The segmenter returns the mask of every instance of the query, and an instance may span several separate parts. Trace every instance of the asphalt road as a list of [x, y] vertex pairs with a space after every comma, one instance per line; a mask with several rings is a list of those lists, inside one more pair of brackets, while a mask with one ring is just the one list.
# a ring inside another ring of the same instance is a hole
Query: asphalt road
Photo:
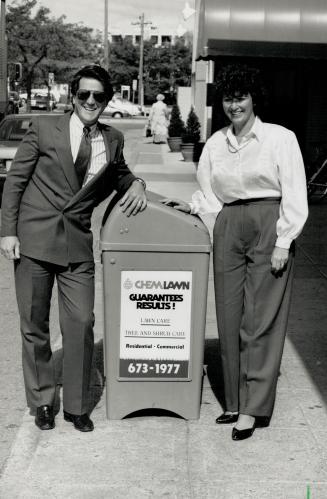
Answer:
[[[21, 366], [21, 345], [13, 276], [13, 264], [0, 256], [0, 330], [1, 338], [0, 363], [0, 475], [20, 425], [26, 406]], [[125, 159], [131, 167], [135, 164], [137, 147], [145, 124], [145, 119], [115, 120], [106, 120], [125, 134]], [[58, 327], [56, 290], [53, 292], [53, 308], [50, 320], [50, 326], [52, 334], [52, 341], [53, 349], [56, 349], [60, 341], [60, 332]], [[103, 202], [94, 212], [92, 223], [94, 232], [95, 246], [97, 241], [103, 212], [107, 202]], [[99, 259], [98, 250], [94, 256]]]

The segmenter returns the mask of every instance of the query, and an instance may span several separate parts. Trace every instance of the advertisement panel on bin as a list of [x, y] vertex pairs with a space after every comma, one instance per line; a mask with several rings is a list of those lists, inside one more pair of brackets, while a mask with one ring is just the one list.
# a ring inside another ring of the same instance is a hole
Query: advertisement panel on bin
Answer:
[[121, 306], [120, 329], [120, 363], [119, 376], [126, 378], [142, 378], [187, 379], [189, 375], [191, 327], [192, 271], [141, 271], [123, 270], [121, 274]]

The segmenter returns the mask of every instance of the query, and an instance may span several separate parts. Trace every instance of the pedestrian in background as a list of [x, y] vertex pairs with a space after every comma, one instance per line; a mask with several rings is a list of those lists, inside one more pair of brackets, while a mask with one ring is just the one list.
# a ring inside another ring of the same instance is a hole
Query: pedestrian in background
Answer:
[[169, 111], [167, 105], [163, 102], [165, 98], [163, 94], [158, 94], [156, 97], [157, 102], [152, 105], [149, 116], [149, 123], [151, 131], [153, 138], [153, 142], [157, 144], [166, 143], [167, 139], [168, 131], [168, 127]]
[[201, 189], [194, 194], [190, 204], [176, 199], [166, 199], [162, 201], [184, 212], [196, 214], [212, 213], [217, 216], [213, 232], [213, 261], [217, 319], [224, 381], [225, 403], [225, 412], [216, 419], [217, 424], [236, 423], [231, 435], [234, 441], [251, 437], [256, 426], [268, 425], [272, 414], [287, 325], [290, 304], [294, 257], [294, 241], [301, 232], [308, 214], [305, 173], [302, 157], [296, 137], [293, 132], [279, 125], [262, 122], [257, 115], [257, 107], [262, 99], [263, 89], [258, 70], [233, 64], [222, 70], [218, 77], [217, 88], [222, 108], [231, 125], [215, 132], [205, 145], [198, 165], [197, 176]]
[[75, 74], [71, 84], [74, 112], [64, 115], [35, 117], [18, 150], [4, 185], [2, 204], [1, 253], [15, 263], [15, 276], [16, 292], [21, 325], [23, 369], [27, 403], [32, 412], [36, 412], [35, 423], [42, 430], [52, 429], [55, 425], [53, 409], [56, 383], [50, 340], [49, 323], [50, 301], [55, 278], [58, 286], [59, 318], [63, 342], [63, 399], [64, 419], [73, 423], [77, 430], [84, 432], [93, 430], [93, 424], [88, 414], [88, 396], [93, 348], [94, 300], [94, 275], [93, 240], [91, 229], [91, 217], [94, 207], [115, 190], [122, 194], [121, 207], [127, 216], [135, 214], [146, 207], [145, 186], [143, 180], [135, 177], [127, 167], [123, 154], [123, 137], [121, 132], [97, 121], [114, 93], [106, 69], [93, 65], [83, 68]]

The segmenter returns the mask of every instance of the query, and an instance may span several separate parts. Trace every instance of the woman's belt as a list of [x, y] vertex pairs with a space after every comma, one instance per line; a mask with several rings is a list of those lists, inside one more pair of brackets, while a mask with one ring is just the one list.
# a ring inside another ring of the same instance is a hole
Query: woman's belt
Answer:
[[276, 204], [280, 203], [281, 199], [281, 197], [267, 197], [263, 198], [255, 198], [239, 199], [230, 203], [224, 203], [223, 207], [228, 206], [244, 205], [253, 204], [260, 204], [265, 203], [272, 204]]

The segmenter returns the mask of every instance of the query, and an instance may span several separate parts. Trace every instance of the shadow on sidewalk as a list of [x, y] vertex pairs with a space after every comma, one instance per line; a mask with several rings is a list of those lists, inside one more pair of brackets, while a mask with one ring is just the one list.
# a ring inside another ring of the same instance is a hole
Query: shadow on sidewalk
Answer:
[[218, 401], [220, 405], [224, 408], [225, 404], [224, 399], [224, 395], [223, 378], [222, 367], [220, 357], [220, 349], [219, 342], [218, 338], [216, 339], [205, 339], [204, 361], [204, 365], [208, 367], [206, 367], [206, 372], [209, 383], [214, 395]]
[[289, 368], [292, 385], [299, 389], [308, 388], [313, 383], [326, 405], [327, 403], [327, 310], [326, 304], [327, 298], [327, 226], [326, 222], [327, 210], [327, 203], [309, 205], [309, 217], [303, 231], [298, 240], [296, 257], [295, 278], [293, 287], [292, 302], [288, 330], [288, 337], [302, 362], [302, 366], [295, 365]]

